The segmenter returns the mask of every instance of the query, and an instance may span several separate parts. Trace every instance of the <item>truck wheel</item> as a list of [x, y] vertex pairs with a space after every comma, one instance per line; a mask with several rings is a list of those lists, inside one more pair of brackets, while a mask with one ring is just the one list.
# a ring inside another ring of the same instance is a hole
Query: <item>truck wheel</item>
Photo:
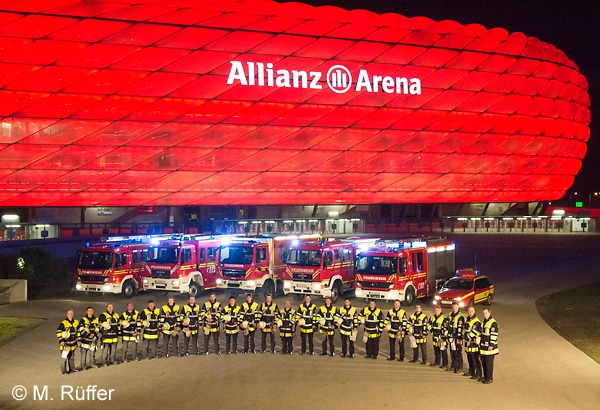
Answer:
[[406, 292], [405, 295], [405, 303], [407, 306], [411, 306], [413, 304], [416, 297], [414, 289], [415, 288], [409, 287]]
[[333, 286], [332, 290], [331, 291], [331, 300], [333, 303], [337, 302], [337, 301], [342, 293], [341, 286], [339, 282], [340, 281], [336, 281]]
[[273, 282], [269, 280], [270, 281], [265, 282], [262, 287], [262, 295], [263, 299], [266, 299], [266, 296], [269, 294], [274, 295], [274, 286]]
[[196, 297], [200, 291], [200, 287], [196, 282], [192, 281], [190, 284], [189, 289], [189, 296], [193, 296]]
[[122, 296], [125, 298], [130, 298], [134, 296], [136, 292], [136, 288], [132, 280], [127, 280], [122, 286]]
[[486, 305], [489, 306], [492, 304], [492, 296], [490, 295], [489, 294], [486, 301]]

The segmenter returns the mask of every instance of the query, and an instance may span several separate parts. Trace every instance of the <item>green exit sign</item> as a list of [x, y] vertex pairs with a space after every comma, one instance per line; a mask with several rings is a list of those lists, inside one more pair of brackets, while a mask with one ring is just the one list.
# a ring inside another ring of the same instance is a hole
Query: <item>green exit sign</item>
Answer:
[[579, 201], [575, 202], [575, 207], [578, 208], [582, 208], [583, 206], [583, 202]]

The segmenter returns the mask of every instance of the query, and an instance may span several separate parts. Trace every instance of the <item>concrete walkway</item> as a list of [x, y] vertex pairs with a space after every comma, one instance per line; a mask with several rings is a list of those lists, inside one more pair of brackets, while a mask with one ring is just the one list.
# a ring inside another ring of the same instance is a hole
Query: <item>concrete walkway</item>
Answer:
[[[86, 305], [92, 304], [101, 313], [107, 298], [83, 296], [73, 300], [45, 300], [0, 307], [0, 316], [32, 316], [49, 318], [47, 322], [0, 348], [0, 409], [42, 408], [73, 409], [91, 405], [95, 409], [132, 407], [151, 403], [152, 407], [197, 408], [269, 407], [278, 408], [397, 408], [415, 407], [425, 409], [446, 406], [456, 398], [459, 402], [451, 408], [483, 406], [494, 409], [596, 409], [600, 400], [600, 365], [560, 337], [540, 318], [535, 307], [535, 299], [544, 294], [599, 280], [600, 256], [597, 251], [600, 237], [591, 237], [565, 245], [564, 237], [555, 243], [545, 238], [539, 244], [521, 235], [518, 239], [507, 241], [457, 238], [457, 265], [468, 266], [471, 251], [477, 251], [478, 267], [491, 276], [496, 284], [498, 296], [493, 305], [493, 314], [500, 326], [500, 353], [497, 357], [493, 385], [484, 385], [439, 369], [417, 364], [386, 361], [388, 347], [387, 336], [382, 337], [380, 359], [363, 360], [364, 345], [358, 340], [356, 359], [339, 358], [340, 342], [336, 334], [337, 357], [267, 355], [213, 355], [140, 361], [62, 376], [58, 366], [59, 358], [55, 330], [67, 307], [75, 308], [77, 317], [83, 316]], [[76, 386], [113, 389], [112, 401], [72, 402], [68, 396], [61, 397], [61, 389], [73, 389], [74, 399]], [[25, 386], [29, 395], [22, 401], [15, 401], [10, 394], [16, 385]], [[48, 401], [33, 401], [34, 385], [40, 392], [47, 385]], [[133, 299], [137, 309], [144, 308], [148, 295], [142, 295]], [[125, 308], [125, 300], [114, 299], [116, 310], [120, 312]], [[315, 351], [320, 354], [321, 344], [315, 336]], [[223, 304], [228, 295], [222, 294], [217, 297]], [[365, 302], [354, 300], [354, 306], [362, 307]], [[297, 352], [300, 343], [298, 338], [293, 344]], [[427, 307], [424, 312], [431, 315], [432, 309]], [[285, 299], [279, 298], [275, 301], [281, 305]], [[481, 307], [477, 306], [477, 313], [481, 318]], [[429, 345], [429, 359], [434, 359]], [[165, 302], [153, 295], [159, 304]], [[222, 334], [221, 351], [225, 347]], [[379, 303], [386, 310], [390, 306]]]

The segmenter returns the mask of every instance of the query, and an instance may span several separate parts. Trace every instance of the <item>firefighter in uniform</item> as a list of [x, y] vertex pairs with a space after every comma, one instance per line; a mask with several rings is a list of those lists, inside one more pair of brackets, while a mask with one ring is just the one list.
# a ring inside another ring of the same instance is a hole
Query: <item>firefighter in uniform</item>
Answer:
[[248, 293], [246, 296], [246, 301], [242, 305], [240, 313], [242, 320], [242, 325], [244, 337], [244, 354], [249, 353], [247, 352], [255, 353], [255, 331], [257, 327], [257, 312], [259, 307], [257, 303], [253, 301], [252, 294]]
[[143, 310], [140, 315], [140, 319], [143, 327], [143, 335], [144, 345], [143, 349], [144, 353], [144, 358], [152, 359], [156, 357], [159, 335], [159, 330], [158, 326], [160, 314], [160, 309], [156, 307], [153, 300], [148, 300], [148, 307]]
[[223, 308], [223, 319], [226, 342], [225, 354], [237, 354], [237, 337], [239, 332], [240, 306], [236, 305], [236, 299], [234, 296], [230, 296], [228, 305]]
[[308, 294], [305, 298], [305, 302], [300, 305], [297, 311], [296, 317], [299, 324], [300, 324], [301, 344], [301, 353], [302, 355], [306, 353], [306, 343], [308, 338], [309, 351], [310, 355], [314, 355], [314, 347], [313, 340], [314, 332], [316, 328], [315, 321], [317, 314], [317, 308], [315, 304], [311, 302], [311, 298]]
[[119, 315], [113, 311], [113, 305], [109, 303], [106, 308], [106, 311], [99, 316], [98, 321], [101, 327], [102, 337], [102, 346], [103, 350], [102, 359], [102, 364], [109, 366], [112, 364], [116, 364], [116, 355], [118, 339], [118, 336], [120, 332]]
[[427, 342], [427, 326], [428, 320], [427, 316], [423, 313], [420, 305], [415, 305], [415, 312], [409, 317], [408, 324], [408, 329], [409, 337], [412, 336], [411, 345], [413, 348], [413, 359], [409, 362], [413, 363], [418, 362], [419, 350], [421, 350], [422, 356], [422, 360], [421, 364], [425, 365], [427, 361], [426, 340]]
[[428, 329], [431, 334], [435, 360], [429, 366], [438, 366], [441, 368], [448, 368], [448, 355], [447, 351], [448, 343], [448, 319], [442, 312], [441, 306], [435, 306], [434, 311], [434, 315], [430, 316], [428, 324]]
[[346, 357], [353, 358], [354, 356], [354, 340], [356, 340], [357, 328], [358, 322], [356, 308], [351, 305], [350, 298], [345, 298], [344, 304], [345, 305], [338, 309], [337, 315], [337, 319], [340, 331], [342, 346], [342, 358]]
[[189, 296], [189, 302], [182, 307], [180, 315], [182, 327], [184, 335], [184, 345], [183, 354], [187, 357], [190, 353], [190, 340], [191, 342], [191, 354], [198, 354], [198, 347], [197, 349], [200, 310], [200, 306], [195, 303], [195, 296]]
[[379, 344], [381, 335], [384, 325], [385, 319], [381, 309], [377, 308], [374, 300], [369, 300], [369, 306], [363, 308], [359, 314], [359, 320], [364, 327], [364, 331], [367, 337], [366, 344], [366, 354], [365, 358], [377, 359], [379, 351]]
[[96, 343], [100, 333], [98, 326], [98, 320], [94, 315], [94, 310], [91, 306], [86, 308], [86, 315], [79, 322], [79, 332], [81, 340], [80, 359], [80, 367], [82, 370], [86, 370], [92, 367], [96, 367], [95, 355]]
[[320, 307], [318, 314], [320, 324], [319, 333], [323, 336], [321, 356], [327, 356], [327, 345], [329, 341], [330, 357], [335, 355], [334, 339], [335, 329], [335, 318], [337, 314], [336, 307], [331, 304], [331, 298], [325, 298], [325, 305]]
[[291, 303], [289, 300], [285, 302], [285, 307], [279, 311], [279, 318], [280, 322], [278, 327], [280, 336], [282, 341], [282, 354], [293, 354], [293, 345], [294, 327], [296, 319], [296, 311], [291, 307]]
[[404, 338], [407, 324], [407, 318], [405, 310], [401, 308], [401, 304], [399, 300], [395, 300], [393, 308], [388, 311], [385, 322], [385, 325], [388, 330], [390, 350], [390, 357], [386, 360], [395, 361], [395, 352], [396, 340], [398, 340], [399, 348], [399, 361], [403, 361], [405, 356]]
[[270, 352], [275, 354], [275, 345], [274, 326], [277, 326], [275, 321], [278, 315], [279, 308], [272, 300], [272, 295], [267, 293], [264, 304], [262, 303], [257, 313], [257, 317], [264, 326], [260, 329], [262, 334], [261, 343], [261, 349], [262, 353], [266, 353], [266, 340], [268, 334], [270, 337]]
[[462, 345], [464, 321], [464, 317], [459, 310], [458, 302], [454, 301], [452, 303], [452, 310], [448, 316], [448, 339], [450, 344], [451, 362], [451, 367], [446, 369], [448, 371], [453, 370], [455, 374], [461, 372], [463, 367]]
[[169, 345], [171, 341], [175, 356], [179, 356], [178, 339], [178, 333], [180, 330], [180, 319], [179, 314], [180, 310], [180, 306], [176, 304], [173, 297], [169, 297], [167, 304], [161, 307], [159, 319], [159, 326], [162, 332], [163, 348], [163, 355], [168, 358], [170, 356]]
[[130, 360], [127, 355], [129, 351], [129, 346], [133, 346], [133, 354], [131, 360], [138, 360], [137, 351], [137, 345], [139, 341], [139, 337], [141, 330], [141, 326], [139, 318], [139, 312], [134, 309], [133, 303], [129, 302], [127, 305], [127, 309], [121, 314], [120, 319], [122, 342], [123, 345], [122, 352], [123, 361], [126, 362]]
[[467, 355], [469, 368], [468, 372], [464, 373], [463, 376], [468, 376], [472, 379], [478, 380], [482, 375], [482, 367], [479, 355], [479, 346], [478, 341], [480, 340], [481, 330], [481, 320], [476, 316], [475, 309], [472, 305], [467, 308], [468, 315], [465, 322], [463, 337], [465, 340], [465, 351]]
[[483, 373], [483, 377], [481, 381], [485, 384], [489, 384], [493, 382], [493, 375], [494, 359], [498, 352], [498, 324], [495, 319], [491, 315], [491, 309], [487, 307], [483, 309], [484, 320], [481, 325], [480, 353], [482, 362]]
[[75, 368], [74, 359], [74, 355], [75, 351], [80, 344], [80, 338], [78, 330], [79, 326], [79, 321], [74, 319], [74, 313], [72, 309], [66, 310], [66, 318], [59, 323], [56, 334], [59, 343], [61, 354], [61, 373], [66, 374], [79, 371], [79, 369]]
[[212, 291], [209, 296], [209, 301], [205, 302], [201, 310], [201, 317], [203, 321], [204, 339], [204, 354], [208, 355], [209, 342], [212, 335], [215, 354], [220, 354], [219, 340], [220, 332], [220, 325], [219, 327], [222, 309], [220, 303], [216, 299], [216, 294]]

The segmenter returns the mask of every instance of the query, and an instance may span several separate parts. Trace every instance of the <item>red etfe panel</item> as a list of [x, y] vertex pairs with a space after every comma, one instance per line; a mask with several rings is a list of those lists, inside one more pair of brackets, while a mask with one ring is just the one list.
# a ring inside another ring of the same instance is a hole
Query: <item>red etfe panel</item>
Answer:
[[170, 205], [502, 201], [552, 200], [563, 195], [580, 169], [590, 135], [590, 101], [587, 81], [563, 52], [537, 39], [502, 29], [393, 14], [378, 15], [364, 10], [347, 11], [329, 6], [315, 8], [305, 4], [247, 0], [231, 1], [154, 0], [74, 2], [67, 0], [5, 2], [6, 12], [0, 12], [0, 144], [0, 184], [9, 191], [0, 206]]

